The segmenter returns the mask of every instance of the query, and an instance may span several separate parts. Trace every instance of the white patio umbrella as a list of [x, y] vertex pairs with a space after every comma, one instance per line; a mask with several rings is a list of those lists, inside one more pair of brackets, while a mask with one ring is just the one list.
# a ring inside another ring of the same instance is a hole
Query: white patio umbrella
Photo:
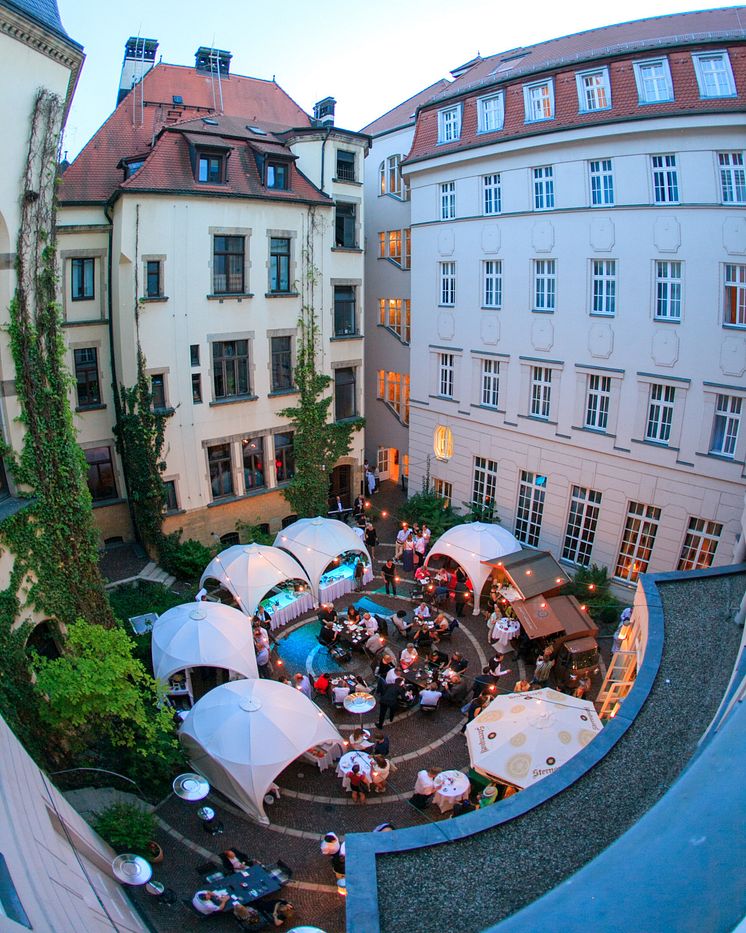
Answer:
[[584, 748], [603, 728], [592, 703], [563, 694], [550, 688], [496, 697], [488, 707], [466, 727], [466, 732], [471, 764], [478, 771], [524, 789], [554, 771]]
[[259, 677], [251, 626], [243, 614], [230, 606], [205, 601], [198, 603], [192, 602], [171, 608], [160, 616], [153, 627], [151, 651], [155, 678], [165, 682], [174, 672], [194, 667], [205, 666], [230, 670], [251, 678]]
[[200, 586], [208, 579], [215, 579], [234, 596], [242, 612], [248, 615], [254, 615], [261, 600], [273, 587], [280, 583], [298, 579], [310, 588], [308, 577], [299, 563], [287, 553], [279, 548], [255, 544], [230, 546], [213, 559], [202, 574]]
[[285, 767], [313, 746], [334, 743], [342, 745], [343, 739], [328, 717], [299, 690], [279, 682], [263, 679], [235, 681], [216, 687], [199, 700], [186, 717], [180, 731], [180, 739], [196, 771], [255, 820], [266, 825], [269, 821], [264, 811], [263, 800], [271, 784]]
[[275, 547], [288, 551], [303, 567], [310, 581], [314, 598], [319, 599], [319, 580], [329, 564], [343, 553], [351, 551], [364, 555], [366, 564], [370, 565], [370, 556], [363, 542], [351, 527], [338, 520], [318, 516], [314, 518], [306, 518], [298, 520], [279, 532], [274, 542]]
[[472, 585], [474, 594], [473, 614], [478, 616], [480, 609], [480, 598], [483, 586], [493, 570], [482, 562], [521, 550], [521, 544], [512, 534], [500, 525], [475, 522], [457, 525], [449, 529], [435, 541], [426, 559], [426, 567], [436, 555], [446, 556], [456, 561], [465, 571]]

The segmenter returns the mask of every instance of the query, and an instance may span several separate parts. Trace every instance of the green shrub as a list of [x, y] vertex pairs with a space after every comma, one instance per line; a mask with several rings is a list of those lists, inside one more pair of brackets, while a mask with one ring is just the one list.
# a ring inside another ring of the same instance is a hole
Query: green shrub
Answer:
[[162, 541], [160, 549], [160, 563], [163, 568], [179, 579], [193, 583], [197, 581], [215, 554], [214, 550], [193, 539], [181, 540], [181, 530], [165, 536]]
[[93, 824], [94, 828], [117, 853], [130, 852], [147, 857], [148, 852], [147, 847], [154, 835], [156, 824], [154, 815], [138, 806], [130, 803], [117, 803], [111, 805], [96, 815]]
[[259, 525], [243, 522], [239, 520], [236, 524], [236, 530], [239, 534], [241, 543], [249, 544], [254, 543], [260, 545], [265, 545], [269, 546], [273, 545], [275, 536], [268, 532], [263, 531]]
[[609, 626], [617, 624], [623, 604], [613, 596], [607, 569], [594, 564], [589, 567], [580, 567], [571, 581], [562, 588], [562, 595], [573, 595], [585, 606], [596, 624], [600, 626]]

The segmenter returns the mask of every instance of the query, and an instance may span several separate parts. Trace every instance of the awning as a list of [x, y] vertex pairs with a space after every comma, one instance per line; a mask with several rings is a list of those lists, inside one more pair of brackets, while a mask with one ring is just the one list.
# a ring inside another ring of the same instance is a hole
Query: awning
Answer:
[[558, 634], [564, 631], [563, 625], [546, 598], [542, 596], [537, 596], [527, 600], [514, 601], [511, 605], [529, 640]]
[[503, 571], [525, 600], [538, 595], [551, 593], [569, 581], [569, 577], [552, 555], [545, 551], [523, 550], [494, 559], [482, 561]]

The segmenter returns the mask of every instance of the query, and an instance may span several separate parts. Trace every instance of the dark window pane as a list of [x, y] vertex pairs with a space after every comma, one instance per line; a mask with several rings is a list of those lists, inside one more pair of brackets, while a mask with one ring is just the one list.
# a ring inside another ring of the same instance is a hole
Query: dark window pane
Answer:
[[356, 389], [355, 370], [351, 366], [335, 370], [335, 417], [337, 421], [353, 417], [357, 414], [356, 409]]
[[266, 184], [267, 188], [285, 190], [288, 188], [289, 166], [282, 163], [268, 163], [266, 173]]
[[200, 365], [200, 345], [190, 345], [190, 361], [192, 367]]
[[201, 155], [199, 158], [198, 181], [205, 183], [221, 183], [223, 180], [224, 157], [217, 155]]
[[72, 300], [92, 300], [95, 296], [94, 280], [95, 262], [95, 258], [77, 258], [71, 260], [71, 294]]
[[290, 290], [290, 240], [286, 238], [271, 238], [270, 243], [270, 292], [286, 292]]
[[75, 372], [78, 406], [83, 407], [100, 404], [101, 399], [98, 373], [97, 348], [83, 348], [74, 350]]
[[218, 294], [242, 294], [244, 290], [244, 236], [214, 236], [213, 272], [213, 293]]
[[287, 337], [271, 337], [271, 361], [272, 391], [279, 391], [292, 388], [292, 376], [291, 338]]
[[351, 286], [334, 286], [334, 332], [336, 337], [354, 335], [356, 331], [355, 294], [355, 288]]
[[266, 483], [264, 461], [264, 437], [246, 438], [242, 441], [242, 450], [245, 487], [246, 491], [258, 488], [264, 487]]
[[174, 511], [178, 510], [178, 505], [176, 493], [176, 488], [174, 479], [169, 481], [164, 481], [164, 486], [166, 494], [166, 498], [165, 509], [168, 511]]
[[151, 377], [151, 391], [153, 403], [154, 410], [164, 410], [166, 407], [165, 384], [165, 374], [156, 374]]
[[355, 153], [346, 151], [337, 151], [337, 164], [336, 177], [341, 180], [351, 181], [355, 181]]
[[233, 482], [231, 466], [231, 452], [229, 443], [208, 448], [208, 457], [212, 495], [215, 499], [233, 494]]
[[193, 373], [191, 379], [192, 385], [193, 403], [202, 403], [201, 373]]
[[335, 245], [338, 247], [349, 248], [353, 248], [357, 246], [356, 239], [356, 208], [354, 204], [342, 203], [336, 204], [335, 221]]
[[93, 501], [115, 498], [117, 494], [111, 449], [107, 446], [85, 450], [85, 457], [88, 464], [88, 474], [87, 479]]
[[146, 264], [146, 297], [162, 297], [161, 280], [161, 261], [149, 260]]
[[0, 460], [0, 499], [4, 499], [10, 497], [10, 490], [6, 472], [4, 464], [2, 460]]
[[274, 435], [275, 451], [275, 462], [277, 481], [282, 482], [288, 481], [292, 479], [294, 475], [293, 433], [279, 433]]
[[234, 341], [217, 341], [213, 343], [214, 394], [216, 399], [227, 398], [246, 395], [250, 394], [248, 356], [248, 340], [238, 340]]

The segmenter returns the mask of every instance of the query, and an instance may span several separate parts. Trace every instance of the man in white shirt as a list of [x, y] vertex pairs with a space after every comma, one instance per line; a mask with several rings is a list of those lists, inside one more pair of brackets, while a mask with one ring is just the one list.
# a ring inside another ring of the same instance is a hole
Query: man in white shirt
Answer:
[[424, 769], [419, 771], [417, 777], [412, 798], [410, 798], [410, 803], [416, 808], [423, 811], [429, 804], [435, 792], [434, 778], [438, 773], [437, 769], [430, 769]]
[[434, 683], [429, 683], [420, 693], [419, 699], [421, 707], [436, 707], [438, 704], [442, 696], [442, 692], [437, 689], [437, 685]]
[[430, 619], [430, 612], [429, 608], [423, 600], [419, 605], [414, 611], [415, 616], [420, 619]]
[[405, 522], [396, 537], [394, 561], [400, 560], [402, 552], [408, 533], [408, 526]]
[[350, 692], [350, 688], [347, 684], [343, 683], [336, 686], [332, 689], [333, 703], [336, 705], [342, 705], [345, 699]]
[[412, 666], [416, 661], [419, 655], [413, 643], [409, 643], [405, 649], [403, 649], [400, 655], [400, 666], [405, 670]]
[[403, 671], [402, 671], [401, 667], [395, 667], [390, 669], [386, 675], [385, 682], [388, 684], [394, 683], [397, 679], [402, 676]]
[[231, 898], [227, 894], [220, 896], [213, 892], [208, 890], [203, 890], [196, 893], [193, 898], [192, 905], [199, 913], [207, 915], [222, 911]]
[[308, 699], [312, 699], [312, 688], [308, 677], [299, 672], [294, 675], [294, 687], [308, 697]]
[[377, 619], [368, 612], [365, 612], [362, 619], [362, 622], [369, 635], [377, 634], [379, 630], [379, 624]]

